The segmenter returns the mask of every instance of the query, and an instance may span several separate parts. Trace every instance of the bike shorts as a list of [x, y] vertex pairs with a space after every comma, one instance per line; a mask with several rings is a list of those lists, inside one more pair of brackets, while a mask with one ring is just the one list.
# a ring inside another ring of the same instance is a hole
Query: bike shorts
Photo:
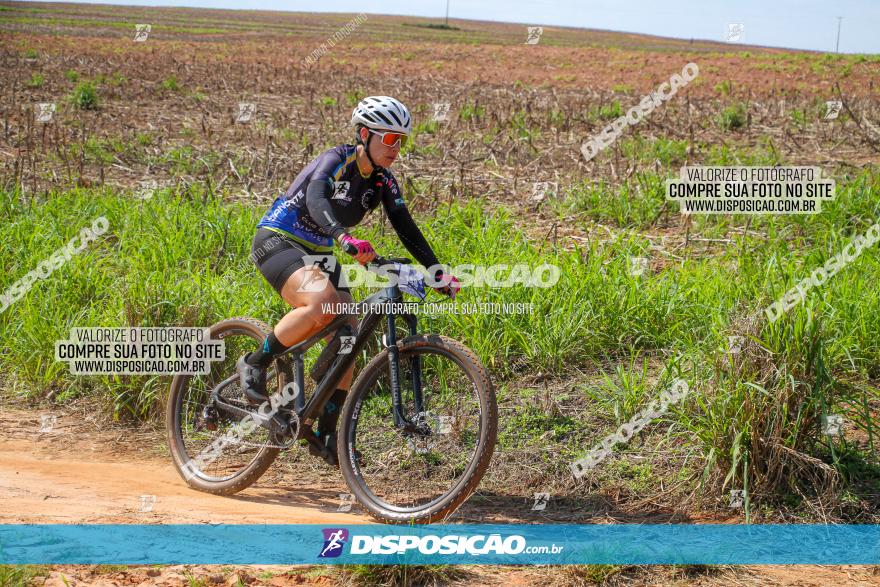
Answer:
[[349, 288], [340, 284], [342, 274], [341, 267], [332, 253], [324, 253], [313, 250], [294, 240], [271, 230], [262, 227], [257, 230], [252, 243], [251, 258], [262, 275], [279, 294], [289, 277], [297, 270], [307, 264], [316, 266], [326, 275], [337, 291], [351, 292]]

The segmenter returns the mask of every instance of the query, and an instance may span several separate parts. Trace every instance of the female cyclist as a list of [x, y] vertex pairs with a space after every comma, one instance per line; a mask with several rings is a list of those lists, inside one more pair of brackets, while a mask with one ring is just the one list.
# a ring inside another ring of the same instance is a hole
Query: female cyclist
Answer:
[[[335, 314], [323, 311], [330, 304], [353, 302], [349, 289], [340, 283], [341, 270], [332, 255], [333, 243], [346, 244], [357, 262], [365, 265], [377, 255], [369, 242], [352, 236], [348, 231], [381, 203], [392, 226], [407, 250], [425, 267], [439, 267], [438, 260], [406, 208], [399, 185], [389, 169], [411, 132], [412, 122], [408, 109], [395, 98], [374, 95], [361, 100], [353, 111], [351, 122], [356, 128], [356, 144], [337, 146], [321, 154], [299, 174], [284, 194], [278, 197], [259, 223], [252, 245], [252, 258], [263, 276], [293, 309], [280, 320], [258, 349], [239, 358], [237, 364], [241, 385], [249, 400], [258, 404], [266, 401], [266, 369], [278, 354], [318, 332], [335, 318]], [[319, 419], [316, 434], [334, 455], [338, 413], [349, 389], [354, 366], [343, 377]], [[456, 278], [439, 270], [426, 281], [439, 291], [454, 298], [460, 286]], [[353, 317], [349, 324], [355, 331], [358, 323]]]

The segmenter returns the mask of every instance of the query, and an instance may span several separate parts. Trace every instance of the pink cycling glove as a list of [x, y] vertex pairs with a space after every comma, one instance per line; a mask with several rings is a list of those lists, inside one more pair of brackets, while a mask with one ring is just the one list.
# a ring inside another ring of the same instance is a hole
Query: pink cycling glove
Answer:
[[436, 277], [439, 284], [435, 289], [440, 292], [448, 296], [454, 300], [461, 287], [460, 281], [451, 274], [441, 273]]
[[359, 239], [355, 238], [348, 234], [343, 234], [339, 239], [345, 251], [354, 257], [359, 263], [364, 264], [372, 260], [376, 255], [375, 251], [369, 241]]

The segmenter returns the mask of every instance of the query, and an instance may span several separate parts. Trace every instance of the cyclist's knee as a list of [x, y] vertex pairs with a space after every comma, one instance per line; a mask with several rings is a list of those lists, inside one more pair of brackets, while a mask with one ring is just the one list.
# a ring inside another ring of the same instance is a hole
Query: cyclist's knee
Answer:
[[335, 290], [329, 290], [318, 295], [311, 296], [305, 306], [306, 314], [313, 323], [316, 329], [324, 328], [332, 322], [339, 314], [339, 306], [341, 300]]
[[330, 324], [336, 317], [335, 313], [329, 312], [324, 312], [318, 311], [311, 314], [313, 322], [318, 329], [324, 328]]

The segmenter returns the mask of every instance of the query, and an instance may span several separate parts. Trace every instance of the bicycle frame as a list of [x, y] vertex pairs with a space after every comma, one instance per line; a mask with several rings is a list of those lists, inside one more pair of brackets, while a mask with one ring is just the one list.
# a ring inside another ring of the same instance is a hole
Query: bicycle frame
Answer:
[[[344, 327], [353, 314], [341, 314], [323, 329], [301, 342], [288, 348], [277, 357], [292, 355], [293, 373], [286, 371], [295, 385], [296, 392], [293, 398], [293, 410], [304, 424], [299, 430], [296, 438], [306, 438], [307, 431], [311, 432], [311, 425], [320, 414], [346, 370], [353, 364], [359, 352], [370, 338], [382, 319], [386, 318], [387, 330], [383, 340], [389, 352], [389, 373], [391, 380], [392, 406], [395, 426], [406, 432], [418, 432], [419, 428], [403, 415], [399, 371], [399, 353], [397, 343], [396, 318], [401, 317], [406, 321], [411, 335], [417, 334], [417, 316], [407, 312], [397, 312], [371, 311], [374, 306], [401, 302], [403, 298], [399, 286], [395, 283], [383, 290], [367, 297], [362, 303], [368, 309], [359, 324], [354, 343], [350, 353], [337, 355], [307, 402], [304, 396], [305, 381], [304, 374], [304, 353], [320, 340]], [[212, 392], [212, 399], [215, 405], [243, 417], [247, 414], [254, 416], [264, 428], [272, 430], [271, 422], [275, 417], [267, 417], [258, 410], [253, 413], [228, 404], [221, 399], [220, 390], [238, 379], [237, 373], [217, 384]], [[412, 380], [415, 409], [416, 414], [423, 412], [423, 399], [419, 356], [413, 358]], [[287, 408], [288, 402], [281, 406]]]

